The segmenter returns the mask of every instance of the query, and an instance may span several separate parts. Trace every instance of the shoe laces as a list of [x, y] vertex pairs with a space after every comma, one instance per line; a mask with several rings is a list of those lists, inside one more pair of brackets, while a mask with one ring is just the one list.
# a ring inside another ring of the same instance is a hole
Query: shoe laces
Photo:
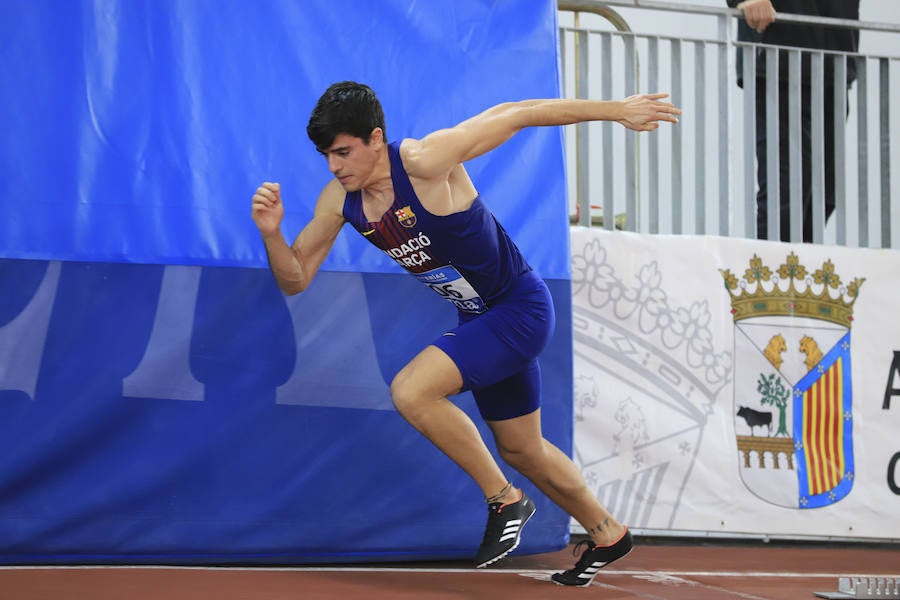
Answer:
[[499, 533], [504, 529], [506, 522], [498, 518], [502, 511], [503, 506], [495, 506], [500, 503], [489, 505], [489, 514], [486, 526], [485, 539], [495, 539], [499, 537]]
[[577, 570], [594, 561], [587, 556], [593, 549], [597, 547], [593, 540], [588, 539], [586, 540], [582, 540], [576, 544], [574, 548], [572, 548], [572, 554], [578, 557], [578, 551], [583, 547], [585, 549], [578, 561], [574, 566]]

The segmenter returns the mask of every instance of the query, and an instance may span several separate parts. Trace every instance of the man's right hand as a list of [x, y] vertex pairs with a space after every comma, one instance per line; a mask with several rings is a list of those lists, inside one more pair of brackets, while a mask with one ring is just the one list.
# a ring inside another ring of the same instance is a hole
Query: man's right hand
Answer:
[[252, 205], [251, 214], [253, 219], [264, 238], [280, 231], [280, 224], [284, 215], [284, 208], [280, 196], [280, 183], [264, 182], [256, 191], [252, 198]]
[[737, 5], [737, 8], [741, 10], [748, 25], [759, 33], [763, 33], [766, 28], [775, 21], [776, 16], [776, 12], [771, 0], [745, 0]]

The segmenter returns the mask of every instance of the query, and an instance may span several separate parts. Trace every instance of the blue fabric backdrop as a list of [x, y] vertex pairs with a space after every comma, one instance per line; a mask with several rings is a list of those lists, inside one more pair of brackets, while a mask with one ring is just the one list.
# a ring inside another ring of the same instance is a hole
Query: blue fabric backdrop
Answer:
[[[304, 134], [307, 117], [318, 95], [333, 81], [353, 78], [373, 85], [386, 107], [388, 138], [415, 137], [459, 121], [499, 101], [558, 95], [555, 2], [504, 3], [470, 0], [439, 2], [324, 0], [299, 3], [291, 0], [166, 2], [29, 0], [0, 3], [0, 234], [0, 562], [318, 562], [473, 556], [482, 532], [486, 509], [475, 485], [391, 410], [387, 384], [404, 363], [454, 321], [454, 311], [347, 227], [310, 291], [286, 299], [273, 284], [249, 209], [249, 197], [261, 180], [280, 180], [287, 207], [284, 231], [290, 238], [303, 226], [329, 173]], [[546, 431], [549, 438], [568, 452], [572, 442], [572, 360], [567, 209], [561, 131], [549, 128], [524, 132], [499, 149], [466, 165], [485, 200], [550, 285], [557, 308], [558, 330], [543, 357]], [[568, 517], [510, 471], [534, 496], [539, 510], [521, 546], [523, 553], [558, 549], [567, 541]], [[467, 393], [455, 398], [488, 436]]]

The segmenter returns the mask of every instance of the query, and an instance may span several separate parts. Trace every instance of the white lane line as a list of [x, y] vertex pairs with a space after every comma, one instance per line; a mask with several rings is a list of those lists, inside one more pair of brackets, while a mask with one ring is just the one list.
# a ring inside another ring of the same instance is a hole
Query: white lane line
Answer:
[[[423, 573], [430, 574], [451, 573], [492, 574], [549, 575], [560, 570], [516, 569], [427, 568], [333, 566], [288, 566], [282, 567], [258, 566], [203, 566], [181, 565], [0, 565], [0, 571], [19, 570], [117, 570], [132, 569], [165, 570], [229, 571], [285, 572], [344, 573], [348, 572], [365, 573]], [[859, 573], [739, 571], [687, 571], [665, 570], [656, 571], [642, 570], [608, 570], [604, 569], [600, 575], [613, 575], [683, 577], [765, 578], [835, 578], [844, 577], [899, 578], [900, 573], [887, 574]]]

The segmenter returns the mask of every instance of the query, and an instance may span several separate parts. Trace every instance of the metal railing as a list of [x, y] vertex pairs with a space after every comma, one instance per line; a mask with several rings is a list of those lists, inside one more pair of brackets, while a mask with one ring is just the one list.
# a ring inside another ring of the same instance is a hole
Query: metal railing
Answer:
[[[761, 46], [734, 40], [735, 21], [742, 14], [735, 9], [643, 0], [559, 0], [562, 91], [566, 97], [611, 99], [642, 92], [669, 91], [673, 102], [685, 111], [680, 124], [639, 135], [611, 123], [584, 123], [566, 127], [572, 223], [650, 233], [756, 237], [755, 56], [766, 56], [766, 69], [778, 69], [779, 54], [788, 60], [789, 135], [799, 139], [801, 54], [809, 53], [813, 106], [822, 105], [824, 62], [834, 60], [837, 80], [846, 72], [848, 61], [856, 61], [858, 78], [851, 89], [835, 85], [835, 106], [846, 107], [847, 121], [836, 124], [834, 149], [836, 210], [825, 222], [823, 131], [813, 118], [812, 135], [812, 230], [813, 242], [862, 247], [900, 248], [900, 191], [891, 175], [899, 166], [893, 140], [900, 140], [899, 123], [892, 123], [890, 107], [897, 103], [900, 57]], [[778, 14], [779, 21], [855, 28], [863, 32], [883, 32], [900, 42], [900, 25]], [[768, 144], [768, 238], [779, 239], [778, 144]], [[801, 241], [800, 177], [790, 176], [790, 241]], [[641, 31], [637, 21], [661, 23], [659, 19], [624, 18], [626, 9], [637, 15], [647, 11], [664, 15], [675, 32]], [[744, 90], [737, 86], [734, 58], [737, 47], [754, 49], [744, 52]], [[800, 165], [800, 144], [791, 141], [789, 155], [792, 165]], [[778, 139], [778, 119], [767, 119], [768, 138]], [[768, 114], [777, 115], [777, 96], [766, 97]]]

